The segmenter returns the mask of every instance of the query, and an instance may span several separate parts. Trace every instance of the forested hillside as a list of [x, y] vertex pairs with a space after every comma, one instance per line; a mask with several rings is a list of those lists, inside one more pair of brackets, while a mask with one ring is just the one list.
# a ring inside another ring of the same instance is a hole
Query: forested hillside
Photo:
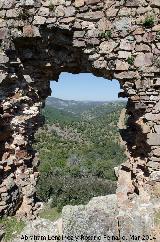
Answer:
[[91, 197], [115, 192], [116, 184], [116, 178], [114, 174], [114, 168], [123, 162], [125, 158], [123, 149], [120, 145], [117, 124], [121, 110], [126, 106], [125, 102], [88, 102], [66, 101], [54, 98], [49, 98], [47, 105], [43, 112], [46, 118], [46, 123], [43, 129], [39, 130], [36, 136], [35, 148], [39, 151], [41, 162], [39, 168], [41, 175], [38, 184], [38, 195], [41, 200], [46, 201], [50, 198], [54, 199], [52, 204], [60, 209], [67, 204], [73, 204], [86, 203]]

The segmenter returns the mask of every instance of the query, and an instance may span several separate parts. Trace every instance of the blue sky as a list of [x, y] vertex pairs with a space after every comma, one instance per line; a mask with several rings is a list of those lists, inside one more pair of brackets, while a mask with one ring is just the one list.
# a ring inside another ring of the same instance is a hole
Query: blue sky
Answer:
[[118, 93], [120, 90], [120, 86], [117, 80], [110, 81], [103, 78], [94, 76], [93, 74], [87, 73], [76, 74], [66, 73], [61, 73], [60, 77], [58, 82], [52, 81], [51, 82], [52, 96], [55, 97], [62, 99], [71, 100], [82, 100], [103, 101], [108, 101], [117, 100], [118, 98]]

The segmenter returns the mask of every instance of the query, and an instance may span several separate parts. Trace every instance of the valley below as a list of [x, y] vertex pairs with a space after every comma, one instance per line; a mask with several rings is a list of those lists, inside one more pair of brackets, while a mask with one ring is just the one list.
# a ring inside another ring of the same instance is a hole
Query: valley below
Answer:
[[46, 125], [37, 132], [35, 142], [35, 148], [39, 153], [40, 160], [41, 160], [39, 168], [40, 176], [37, 187], [37, 194], [40, 201], [47, 202], [50, 198], [52, 207], [56, 207], [59, 211], [66, 205], [86, 204], [93, 197], [115, 193], [116, 189], [116, 178], [114, 168], [120, 165], [125, 159], [124, 150], [120, 143], [120, 134], [117, 126], [121, 112], [125, 107], [126, 103], [118, 101], [112, 102], [77, 101], [56, 99], [58, 98], [49, 97], [47, 100], [45, 109], [41, 111], [45, 115]]

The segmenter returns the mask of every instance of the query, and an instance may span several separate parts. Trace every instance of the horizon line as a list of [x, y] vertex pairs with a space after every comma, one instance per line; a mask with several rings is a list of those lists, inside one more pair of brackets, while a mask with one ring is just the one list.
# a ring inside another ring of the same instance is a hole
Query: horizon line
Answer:
[[127, 98], [122, 98], [124, 99], [120, 98], [109, 100], [89, 100], [83, 99], [85, 100], [71, 99], [58, 97], [52, 96], [48, 96], [48, 98], [54, 98], [59, 99], [65, 101], [70, 101], [85, 102], [108, 102], [123, 101], [127, 101]]

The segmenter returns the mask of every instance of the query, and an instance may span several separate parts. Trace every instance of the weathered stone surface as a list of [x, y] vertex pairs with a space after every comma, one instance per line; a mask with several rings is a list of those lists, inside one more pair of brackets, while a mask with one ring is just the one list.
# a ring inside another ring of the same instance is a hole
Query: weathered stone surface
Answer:
[[86, 4], [96, 4], [100, 2], [100, 0], [85, 0]]
[[140, 44], [135, 46], [137, 47], [135, 48], [137, 52], [150, 52], [151, 50], [151, 49], [148, 45], [144, 44]]
[[152, 151], [154, 156], [160, 157], [160, 148], [157, 148]]
[[45, 23], [46, 19], [45, 17], [37, 16], [35, 16], [34, 19], [33, 24], [36, 25], [40, 25]]
[[131, 43], [130, 41], [126, 40], [122, 40], [120, 44], [120, 48], [121, 50], [132, 51], [134, 49], [135, 45], [135, 43]]
[[40, 7], [38, 14], [38, 15], [46, 17], [44, 16], [47, 16], [48, 17], [50, 12], [49, 8], [45, 7]]
[[81, 40], [79, 40], [75, 39], [77, 40], [73, 40], [73, 45], [76, 47], [80, 47], [78, 48], [82, 47], [85, 47], [85, 41]]
[[116, 65], [116, 69], [119, 70], [124, 71], [129, 69], [129, 64], [123, 61], [117, 60]]
[[160, 119], [160, 114], [147, 113], [145, 116], [146, 119], [152, 121], [159, 121]]
[[131, 52], [125, 51], [119, 51], [118, 54], [118, 58], [123, 59], [129, 59], [127, 58], [131, 57]]
[[160, 31], [160, 24], [157, 25], [152, 28], [153, 31]]
[[85, 1], [83, 0], [75, 0], [75, 7], [80, 7], [84, 6]]
[[40, 36], [39, 29], [37, 27], [29, 25], [25, 26], [23, 28], [23, 36], [26, 37], [36, 37]]
[[65, 11], [65, 15], [66, 17], [70, 17], [75, 15], [75, 8], [72, 6], [70, 6], [66, 8]]
[[85, 239], [94, 238], [95, 242], [101, 241], [105, 242], [116, 239], [124, 238], [130, 242], [133, 240], [130, 236], [131, 231], [135, 231], [136, 235], [146, 234], [155, 235], [151, 229], [154, 223], [153, 212], [154, 206], [148, 204], [138, 207], [138, 204], [134, 204], [131, 208], [127, 210], [123, 209], [119, 210], [117, 206], [117, 200], [115, 195], [109, 195], [111, 196], [94, 198], [86, 205], [74, 206], [67, 206], [63, 208], [62, 215], [63, 233], [66, 238], [69, 238], [65, 240], [68, 241], [70, 236], [76, 237], [76, 241], [81, 242], [83, 237]]
[[73, 236], [77, 235], [78, 241], [77, 239], [78, 242], [82, 241], [81, 239], [81, 235], [84, 236], [95, 236], [95, 241], [99, 241], [98, 240], [99, 235], [101, 237], [101, 241], [106, 241], [105, 234], [106, 236], [113, 235], [118, 236], [118, 232], [117, 213], [116, 208], [117, 210], [117, 200], [115, 195], [109, 195], [111, 196], [93, 198], [85, 207], [84, 205], [78, 206], [68, 206], [64, 207], [62, 214], [63, 226], [64, 229], [63, 232], [65, 236]]
[[116, 49], [116, 47], [118, 44], [117, 43], [112, 41], [112, 42], [105, 41], [101, 43], [99, 47], [100, 49], [100, 53], [108, 53], [112, 52], [115, 47]]
[[131, 79], [138, 78], [138, 73], [133, 71], [130, 71], [126, 72], [122, 72], [118, 74], [115, 75], [115, 79], [116, 78], [120, 80], [125, 79]]
[[90, 12], [79, 14], [78, 13], [77, 17], [83, 20], [88, 20], [88, 21], [92, 20], [93, 21], [98, 20], [104, 17], [104, 15], [101, 11], [98, 11], [94, 12]]
[[4, 54], [0, 54], [0, 63], [4, 64], [8, 62], [9, 62], [9, 58]]
[[75, 31], [74, 34], [74, 38], [83, 38], [85, 34], [85, 31]]
[[156, 132], [156, 133], [160, 134], [160, 125], [155, 125], [154, 128]]
[[160, 7], [160, 2], [157, 0], [152, 0], [151, 2], [151, 6], [156, 7]]
[[[12, 240], [12, 242], [20, 242], [23, 240], [21, 239], [23, 235], [26, 235], [27, 241], [32, 242], [34, 236], [38, 238], [39, 237], [38, 241], [42, 241], [44, 240], [48, 242], [53, 240], [58, 241], [58, 239], [56, 239], [56, 235], [59, 239], [62, 234], [62, 224], [61, 219], [58, 220], [54, 222], [44, 219], [36, 219], [38, 220], [28, 222], [26, 225], [26, 226], [22, 232], [19, 236]], [[34, 240], [35, 241], [38, 239]]]
[[155, 37], [155, 33], [153, 32], [154, 33], [150, 32], [145, 33], [143, 36], [143, 40], [142, 38], [143, 42], [148, 43], [150, 43], [154, 41]]
[[107, 30], [111, 30], [112, 26], [111, 22], [104, 17], [105, 18], [100, 19], [97, 24], [99, 32], [100, 31], [101, 32], [102, 30], [102, 33], [106, 31]]
[[118, 9], [112, 8], [112, 7], [108, 9], [107, 8], [106, 15], [109, 17], [116, 17], [117, 13], [118, 13]]
[[137, 67], [146, 66], [151, 66], [153, 63], [153, 54], [147, 53], [146, 54], [142, 53], [140, 55], [139, 53], [135, 59], [134, 65]]
[[62, 6], [58, 6], [55, 11], [55, 15], [58, 17], [63, 17], [65, 15], [65, 11], [63, 7]]
[[139, 7], [140, 1], [138, 0], [127, 0], [126, 2], [126, 6], [131, 7]]
[[6, 38], [7, 38], [8, 30], [7, 28], [1, 28], [0, 31], [0, 40], [2, 40]]
[[160, 179], [160, 171], [154, 171], [151, 175], [151, 180], [154, 181], [158, 181], [159, 183]]
[[148, 137], [147, 143], [148, 142], [149, 145], [155, 146], [159, 146], [160, 144], [160, 135], [156, 133], [150, 133], [150, 135], [149, 133], [147, 137]]
[[131, 28], [131, 19], [126, 17], [125, 17], [121, 18], [121, 19], [114, 22], [114, 26], [116, 30], [123, 31]]

